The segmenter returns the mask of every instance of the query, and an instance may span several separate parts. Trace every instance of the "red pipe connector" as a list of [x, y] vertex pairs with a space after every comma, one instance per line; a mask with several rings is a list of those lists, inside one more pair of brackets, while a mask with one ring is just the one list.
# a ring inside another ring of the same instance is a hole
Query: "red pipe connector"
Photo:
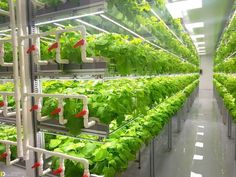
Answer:
[[74, 116], [77, 118], [79, 118], [85, 116], [87, 114], [87, 110], [83, 109], [85, 110], [83, 110], [79, 113]]
[[29, 54], [36, 50], [38, 48], [34, 45], [33, 45], [27, 50], [27, 54]]
[[33, 105], [31, 109], [30, 108], [30, 112], [34, 111], [39, 109], [39, 106], [37, 105]]
[[8, 156], [7, 152], [3, 152], [5, 153], [1, 154], [0, 159], [4, 159]]
[[79, 40], [73, 47], [74, 48], [76, 48], [84, 45], [85, 44], [85, 40], [83, 39]]
[[58, 48], [59, 44], [58, 46], [58, 42], [53, 43], [48, 49], [48, 52], [50, 52], [54, 49]]
[[5, 104], [2, 100], [0, 103], [0, 107], [3, 107]]
[[51, 173], [54, 175], [57, 175], [63, 172], [63, 169], [60, 167]]
[[37, 162], [31, 167], [32, 169], [37, 168], [41, 166], [41, 163], [39, 162]]
[[61, 112], [61, 108], [58, 108], [54, 109], [51, 113], [52, 116], [55, 115], [59, 114]]

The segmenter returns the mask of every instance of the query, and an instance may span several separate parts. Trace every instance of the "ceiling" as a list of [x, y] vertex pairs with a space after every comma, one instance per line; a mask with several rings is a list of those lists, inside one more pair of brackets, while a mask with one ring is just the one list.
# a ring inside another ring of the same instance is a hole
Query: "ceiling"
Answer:
[[[231, 12], [232, 6], [234, 2], [234, 0], [202, 0], [203, 7], [198, 9], [188, 10], [183, 19], [184, 24], [194, 23], [199, 22], [204, 22], [204, 27], [198, 28], [194, 28], [193, 33], [194, 34], [204, 34], [205, 36], [206, 37], [202, 38], [197, 39], [197, 42], [201, 41], [205, 42], [205, 45], [200, 45], [206, 47], [206, 54], [210, 55], [214, 54], [219, 38]], [[174, 2], [179, 1], [181, 0], [174, 0]]]

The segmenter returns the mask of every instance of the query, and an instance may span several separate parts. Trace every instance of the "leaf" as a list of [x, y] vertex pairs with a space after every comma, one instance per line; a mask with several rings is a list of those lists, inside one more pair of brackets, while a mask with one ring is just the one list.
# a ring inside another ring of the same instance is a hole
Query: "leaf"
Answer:
[[52, 139], [51, 141], [50, 139], [49, 147], [50, 149], [54, 149], [60, 145], [62, 141], [63, 140], [56, 139]]

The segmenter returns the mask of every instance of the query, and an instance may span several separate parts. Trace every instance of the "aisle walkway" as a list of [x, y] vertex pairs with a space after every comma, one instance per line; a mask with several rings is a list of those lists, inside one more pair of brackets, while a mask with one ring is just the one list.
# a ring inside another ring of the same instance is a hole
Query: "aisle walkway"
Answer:
[[212, 89], [201, 89], [199, 94], [199, 98], [196, 99], [193, 106], [188, 114], [188, 118], [185, 123], [182, 131], [179, 136], [176, 137], [176, 144], [174, 144], [172, 152], [166, 152], [161, 159], [161, 163], [157, 165], [156, 173], [156, 177], [236, 177], [236, 163], [234, 160], [234, 141], [227, 138], [226, 126], [222, 124], [222, 120], [215, 100], [213, 97]]

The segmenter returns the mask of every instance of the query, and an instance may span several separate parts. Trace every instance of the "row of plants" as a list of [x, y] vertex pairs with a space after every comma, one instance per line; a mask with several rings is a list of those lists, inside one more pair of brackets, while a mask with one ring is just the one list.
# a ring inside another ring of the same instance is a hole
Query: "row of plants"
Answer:
[[[89, 100], [89, 110], [90, 117], [95, 117], [99, 118], [100, 122], [109, 125], [114, 128], [119, 126], [126, 120], [130, 119], [130, 115], [136, 116], [141, 114], [145, 114], [153, 105], [161, 103], [165, 99], [173, 95], [177, 92], [183, 89], [199, 77], [196, 73], [192, 75], [164, 76], [149, 78], [127, 79], [125, 78], [116, 80], [98, 81], [47, 81], [43, 83], [43, 93], [54, 94], [62, 93], [65, 94], [82, 94], [88, 96]], [[68, 120], [66, 126], [69, 132], [74, 135], [78, 135], [83, 127], [83, 119], [75, 116], [82, 111], [82, 101], [74, 99], [66, 99], [64, 102], [65, 106], [64, 111], [64, 118]], [[52, 115], [51, 113], [58, 108], [58, 101], [54, 98], [44, 98], [42, 112], [43, 116], [49, 116], [56, 119], [58, 118], [58, 114]], [[13, 83], [8, 82], [0, 86], [0, 91], [4, 91], [13, 92]], [[15, 102], [13, 97], [8, 97], [8, 106], [14, 107]], [[3, 103], [3, 98], [0, 96], [0, 102]]]
[[[114, 120], [118, 126], [124, 121], [130, 117], [126, 117], [131, 114], [136, 115], [145, 114], [153, 105], [161, 103], [165, 99], [180, 91], [199, 77], [196, 73], [192, 75], [164, 76], [149, 78], [127, 79], [126, 78], [114, 80], [100, 81], [47, 81], [43, 83], [43, 92], [53, 94], [61, 93], [66, 94], [82, 94], [88, 96], [89, 100], [89, 105], [88, 103], [90, 117], [97, 117], [101, 122], [109, 125]], [[70, 99], [66, 99], [64, 105], [64, 118], [68, 120], [66, 126], [69, 132], [75, 135], [79, 134], [81, 129], [83, 126], [83, 119], [77, 118], [74, 116], [82, 111], [82, 104], [81, 100]], [[45, 116], [49, 116], [57, 119], [58, 115], [50, 115], [58, 106], [58, 102], [53, 98], [44, 98], [42, 113]]]
[[214, 85], [220, 96], [223, 98], [224, 104], [229, 111], [232, 117], [235, 121], [236, 123], [236, 76], [232, 75], [224, 74], [214, 74]]
[[[110, 137], [99, 142], [95, 141], [83, 140], [66, 136], [46, 134], [46, 149], [53, 151], [60, 152], [77, 157], [80, 157], [88, 159], [90, 163], [90, 169], [92, 174], [105, 175], [105, 177], [113, 177], [127, 169], [129, 165], [129, 162], [135, 160], [137, 152], [152, 139], [159, 134], [159, 133], [163, 128], [171, 119], [182, 106], [185, 101], [196, 87], [199, 83], [198, 79], [187, 85], [186, 88], [174, 94], [168, 98], [163, 99], [161, 103], [155, 105], [144, 114], [140, 115], [132, 115], [135, 120], [122, 127], [122, 128], [110, 135]], [[67, 160], [65, 163], [66, 168], [65, 175], [67, 177], [74, 177], [75, 173], [78, 176], [83, 176], [83, 166], [79, 163]], [[15, 127], [4, 126], [0, 126], [0, 139], [6, 139], [16, 141], [16, 132]], [[54, 157], [47, 161], [51, 163], [53, 169], [59, 169], [59, 158]], [[6, 148], [2, 145], [0, 147], [0, 153], [4, 153]], [[12, 156], [16, 156], [16, 149], [12, 147]]]
[[[180, 109], [185, 101], [196, 87], [198, 84], [198, 80], [195, 80], [184, 89], [178, 92], [172, 96], [164, 100], [161, 103], [154, 106], [144, 115], [140, 115], [136, 117], [135, 121], [131, 122], [114, 133], [108, 138], [105, 139], [101, 142], [91, 142], [84, 140], [80, 140], [72, 138], [61, 136], [57, 136], [49, 140], [47, 140], [48, 144], [48, 149], [78, 157], [82, 157], [88, 159], [90, 163], [91, 174], [105, 175], [105, 177], [113, 177], [118, 174], [124, 171], [128, 168], [130, 161], [134, 161], [136, 157], [137, 152], [146, 144], [148, 144], [150, 140], [157, 136], [166, 124], [170, 121], [172, 116]], [[66, 166], [65, 177], [74, 177], [74, 173], [81, 177], [83, 174], [83, 168], [81, 164], [70, 161], [66, 161]], [[53, 158], [53, 168], [57, 169], [59, 166], [59, 158]]]
[[183, 57], [184, 58], [190, 62], [197, 65], [199, 64], [199, 59], [195, 51], [194, 53], [190, 50], [184, 45], [181, 44], [172, 33], [168, 30], [164, 24], [164, 22], [157, 19], [151, 12], [151, 8], [150, 4], [146, 1], [145, 0], [141, 1], [141, 2], [137, 0], [133, 1], [134, 0], [127, 0], [129, 1], [123, 0], [122, 2], [119, 0], [110, 0], [108, 1], [109, 9], [108, 7], [108, 12], [111, 16], [115, 17], [124, 23], [128, 25], [130, 25], [131, 28], [138, 29], [143, 26], [147, 28], [155, 38], [154, 42], [172, 52], [179, 56]]
[[[112, 68], [111, 72], [123, 75], [137, 74], [138, 75], [147, 75], [169, 73], [187, 73], [198, 72], [198, 67], [195, 66], [183, 61], [176, 57], [161, 50], [157, 50], [148, 44], [137, 38], [125, 36], [120, 34], [110, 33], [112, 34], [104, 34], [89, 35], [87, 38], [88, 47], [87, 45], [87, 53], [88, 57], [96, 57], [103, 58], [108, 64], [109, 68]], [[71, 64], [82, 64], [81, 53], [81, 48], [74, 48], [74, 46], [81, 38], [81, 34], [78, 32], [71, 32], [69, 33], [63, 33], [60, 38], [61, 48], [61, 57], [64, 59], [69, 59]], [[50, 60], [54, 61], [56, 54], [55, 50], [48, 51], [53, 42], [43, 39], [42, 38], [40, 47], [42, 60]], [[5, 56], [4, 60], [7, 62], [12, 62], [12, 49], [10, 44], [5, 44]], [[55, 27], [49, 30], [55, 30]], [[68, 26], [69, 29], [71, 26]]]
[[233, 53], [236, 52], [236, 40], [235, 42], [236, 33], [235, 28], [236, 30], [236, 18], [235, 14], [234, 14], [229, 25], [225, 30], [222, 37], [220, 44], [216, 52], [215, 59], [215, 65], [220, 64], [228, 57]]
[[194, 45], [192, 40], [190, 36], [183, 27], [182, 23], [182, 19], [181, 18], [177, 19], [173, 19], [171, 15], [167, 9], [165, 5], [165, 0], [156, 0], [153, 6], [156, 7], [153, 9], [157, 9], [156, 12], [165, 22], [170, 28], [179, 38], [187, 47], [195, 56], [199, 55], [197, 53], [196, 47]]
[[235, 73], [236, 71], [236, 58], [234, 57], [233, 57], [229, 59], [216, 65], [214, 68], [215, 73], [216, 72], [231, 73]]

